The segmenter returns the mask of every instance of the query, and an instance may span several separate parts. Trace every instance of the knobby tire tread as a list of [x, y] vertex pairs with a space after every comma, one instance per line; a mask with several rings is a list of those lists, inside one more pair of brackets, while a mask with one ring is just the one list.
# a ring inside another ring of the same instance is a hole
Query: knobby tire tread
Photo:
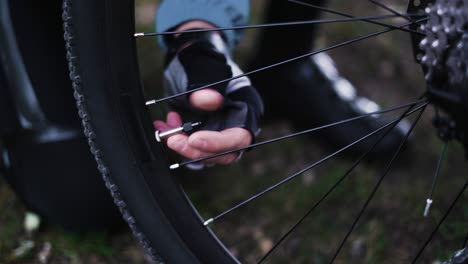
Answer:
[[130, 212], [125, 202], [121, 197], [118, 186], [114, 183], [108, 167], [103, 160], [103, 154], [96, 140], [96, 136], [90, 121], [91, 120], [85, 103], [85, 99], [82, 90], [82, 85], [78, 63], [76, 58], [74, 35], [71, 10], [72, 0], [64, 0], [62, 17], [63, 21], [64, 35], [67, 61], [68, 61], [69, 76], [72, 81], [72, 85], [74, 92], [74, 96], [78, 110], [78, 114], [80, 118], [91, 152], [96, 160], [98, 169], [101, 174], [105, 184], [111, 195], [116, 206], [117, 206], [123, 217], [131, 229], [133, 234], [145, 251], [152, 259], [158, 263], [164, 263], [163, 259], [157, 254], [155, 249], [150, 245], [149, 241], [143, 233], [139, 231], [139, 228], [136, 223], [135, 219]]

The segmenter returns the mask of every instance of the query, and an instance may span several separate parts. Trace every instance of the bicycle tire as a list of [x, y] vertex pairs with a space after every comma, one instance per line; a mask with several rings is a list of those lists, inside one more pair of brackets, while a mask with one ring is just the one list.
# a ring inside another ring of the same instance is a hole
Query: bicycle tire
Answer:
[[230, 254], [207, 229], [193, 209], [175, 180], [171, 177], [165, 164], [161, 148], [155, 144], [148, 144], [154, 133], [151, 121], [144, 107], [144, 100], [140, 89], [134, 39], [134, 18], [133, 14], [134, 2], [129, 0], [122, 1], [64, 0], [63, 5], [64, 33], [70, 73], [79, 112], [88, 142], [98, 164], [98, 168], [116, 203], [133, 232], [146, 251], [153, 259], [170, 263], [236, 263]]
[[152, 123], [144, 106], [144, 99], [140, 85], [135, 42], [133, 37], [134, 23], [133, 1], [129, 0], [120, 1], [64, 0], [63, 14], [66, 45], [69, 68], [79, 112], [88, 142], [98, 164], [98, 168], [117, 205], [137, 238], [150, 256], [159, 262], [178, 263], [237, 263], [237, 261], [205, 225], [186, 197], [175, 179], [171, 177], [166, 164], [162, 148], [153, 139], [153, 130]]

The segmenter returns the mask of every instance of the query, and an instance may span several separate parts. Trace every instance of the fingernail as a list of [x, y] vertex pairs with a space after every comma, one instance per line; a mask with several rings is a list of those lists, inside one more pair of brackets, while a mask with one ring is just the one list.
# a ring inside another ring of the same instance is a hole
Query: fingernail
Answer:
[[207, 143], [206, 140], [199, 138], [194, 139], [191, 143], [190, 141], [190, 145], [191, 145], [196, 148], [203, 149], [207, 147]]

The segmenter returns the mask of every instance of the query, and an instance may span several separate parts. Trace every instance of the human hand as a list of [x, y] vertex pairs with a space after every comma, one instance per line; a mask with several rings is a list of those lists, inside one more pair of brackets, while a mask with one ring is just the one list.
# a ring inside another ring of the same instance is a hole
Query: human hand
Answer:
[[[190, 135], [182, 134], [176, 134], [169, 137], [166, 142], [168, 147], [179, 154], [189, 159], [196, 159], [206, 157], [218, 153], [247, 146], [252, 142], [252, 136], [248, 130], [241, 128], [230, 128], [220, 131], [214, 131], [204, 130], [196, 132]], [[154, 122], [155, 128], [160, 131], [163, 131], [174, 128], [179, 127], [183, 124], [181, 117], [177, 112], [169, 112], [167, 115], [166, 122], [158, 120]], [[203, 161], [206, 163], [229, 164], [237, 160], [240, 154], [241, 153], [233, 153]]]
[[[156, 129], [163, 131], [183, 125], [182, 116], [187, 121], [199, 121], [203, 123], [202, 131], [195, 132], [191, 135], [179, 134], [170, 136], [166, 142], [169, 148], [189, 159], [195, 159], [246, 146], [252, 143], [259, 130], [258, 123], [263, 111], [263, 103], [247, 77], [240, 77], [224, 83], [220, 83], [212, 87], [194, 92], [188, 97], [180, 97], [170, 102], [170, 106], [173, 111], [168, 114], [165, 122], [160, 120], [154, 122]], [[164, 73], [164, 87], [167, 95], [172, 95], [184, 92], [241, 74], [243, 73], [231, 59], [228, 50], [219, 34], [215, 33], [191, 33], [172, 39], [168, 45], [169, 49], [166, 69]], [[234, 153], [205, 161], [209, 163], [229, 164], [236, 160], [240, 154]]]
[[[190, 159], [196, 159], [209, 156], [218, 153], [246, 146], [252, 143], [252, 136], [250, 132], [243, 128], [230, 128], [220, 131], [214, 131], [204, 130], [196, 132], [190, 135], [182, 134], [171, 135], [166, 142], [168, 147], [179, 154]], [[206, 89], [192, 93], [189, 98], [190, 104], [197, 109], [207, 111], [215, 111], [222, 107], [224, 99], [220, 93], [212, 89]], [[156, 120], [153, 126], [160, 131], [165, 131], [173, 128], [180, 127], [183, 123], [181, 116], [176, 112], [169, 112], [166, 117], [166, 121]], [[235, 161], [239, 157], [240, 153], [233, 153], [226, 155], [207, 160], [206, 163], [229, 164]]]

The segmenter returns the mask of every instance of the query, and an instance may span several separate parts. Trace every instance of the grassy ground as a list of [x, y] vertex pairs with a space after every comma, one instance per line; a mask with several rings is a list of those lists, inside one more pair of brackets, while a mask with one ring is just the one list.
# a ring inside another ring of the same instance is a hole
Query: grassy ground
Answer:
[[[431, 127], [431, 111], [427, 111], [417, 128], [405, 155], [398, 159], [341, 252], [336, 263], [408, 263], [444, 212], [465, 180], [467, 168], [461, 147], [451, 144], [434, 197], [435, 202], [429, 216], [424, 218], [422, 212], [435, 168], [440, 143]], [[279, 189], [215, 223], [213, 229], [231, 251], [246, 263], [255, 263], [279, 238], [353, 163], [349, 158], [339, 157], [302, 175]], [[217, 167], [198, 173], [183, 171], [178, 175], [203, 217], [209, 218], [232, 205], [316, 161], [330, 152], [318, 146], [317, 139], [310, 137], [302, 137], [253, 150], [245, 155], [242, 161], [231, 167]], [[49, 263], [146, 263], [145, 257], [127, 231], [116, 235], [96, 234], [68, 234], [55, 227], [45, 227], [33, 234], [26, 234], [22, 225], [25, 209], [6, 185], [0, 182], [0, 263], [37, 263], [39, 254], [47, 242], [52, 245]], [[287, 239], [269, 259], [269, 263], [327, 263], [383, 171], [387, 160], [374, 159], [360, 167]], [[359, 87], [360, 92], [389, 107], [416, 97], [423, 91], [420, 69], [413, 62], [408, 37], [403, 33], [394, 33], [331, 52], [343, 74]], [[421, 263], [436, 263], [460, 247], [468, 231], [466, 224], [468, 220], [467, 194], [466, 193], [423, 254]], [[148, 98], [156, 96], [161, 85], [162, 56], [153, 39], [147, 38], [138, 42], [141, 59], [141, 71]], [[322, 27], [316, 47], [338, 42], [379, 29], [365, 24], [337, 24]], [[365, 2], [353, 3], [334, 0], [330, 6], [362, 15], [383, 12]], [[155, 7], [149, 0], [144, 0], [137, 8], [139, 30], [150, 31]], [[266, 125], [260, 139], [263, 140], [293, 132], [294, 128], [287, 121], [280, 120]], [[251, 56], [256, 32], [252, 30], [235, 53], [244, 65]], [[13, 252], [24, 239], [34, 241], [35, 247], [19, 258], [12, 257]], [[263, 1], [253, 1], [253, 21], [259, 21]], [[404, 10], [404, 1], [392, 1], [395, 7]]]

